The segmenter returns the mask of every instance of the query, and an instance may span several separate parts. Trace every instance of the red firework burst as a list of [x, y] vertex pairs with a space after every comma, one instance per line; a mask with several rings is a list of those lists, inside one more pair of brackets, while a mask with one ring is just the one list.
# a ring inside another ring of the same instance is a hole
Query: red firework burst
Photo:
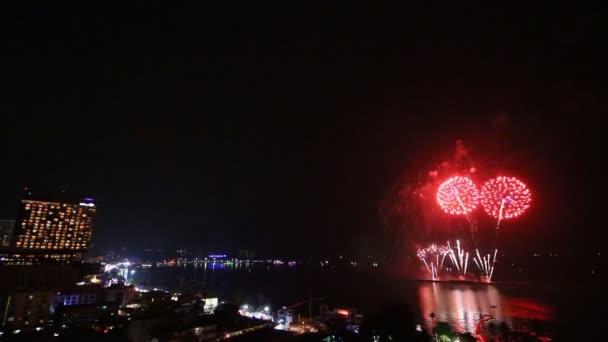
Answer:
[[530, 206], [531, 200], [531, 193], [526, 184], [513, 177], [498, 177], [485, 182], [481, 190], [481, 203], [487, 213], [499, 220], [514, 218], [519, 216], [525, 212]]
[[479, 193], [475, 185], [472, 180], [466, 177], [456, 176], [447, 180], [439, 186], [436, 197], [439, 205], [446, 213], [454, 215], [465, 215], [477, 208], [479, 197]]

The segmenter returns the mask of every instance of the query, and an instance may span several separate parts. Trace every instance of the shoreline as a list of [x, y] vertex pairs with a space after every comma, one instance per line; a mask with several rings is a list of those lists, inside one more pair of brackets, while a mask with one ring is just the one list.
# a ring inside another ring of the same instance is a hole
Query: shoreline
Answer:
[[504, 281], [486, 282], [471, 280], [461, 280], [457, 279], [445, 280], [441, 280], [419, 279], [413, 279], [416, 281], [420, 282], [441, 283], [464, 284], [488, 285], [529, 285], [529, 282]]

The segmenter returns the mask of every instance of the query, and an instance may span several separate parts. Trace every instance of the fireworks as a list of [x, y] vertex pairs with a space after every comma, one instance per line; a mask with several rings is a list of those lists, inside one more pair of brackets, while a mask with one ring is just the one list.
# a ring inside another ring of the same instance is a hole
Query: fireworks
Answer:
[[449, 242], [445, 245], [430, 244], [428, 247], [419, 249], [417, 251], [417, 257], [424, 264], [426, 269], [430, 273], [433, 280], [439, 280], [439, 273], [445, 270], [444, 265], [446, 257], [448, 257], [461, 278], [463, 278], [467, 275], [468, 265], [469, 253], [460, 247], [460, 241], [456, 240], [456, 248], [454, 251]]
[[499, 219], [506, 219], [518, 217], [529, 208], [531, 200], [531, 192], [524, 183], [513, 177], [497, 177], [484, 183], [482, 190], [482, 198], [481, 203], [487, 213], [492, 216]]
[[496, 260], [497, 253], [498, 249], [495, 249], [494, 254], [492, 259], [489, 253], [488, 255], [482, 257], [479, 252], [479, 250], [476, 250], [476, 256], [473, 260], [482, 274], [486, 277], [488, 282], [491, 281], [492, 276], [494, 271], [494, 267]]
[[425, 260], [426, 258], [426, 250], [424, 249], [418, 249], [417, 252], [417, 257], [421, 260]]
[[439, 271], [441, 271], [443, 267], [443, 263], [445, 258], [448, 253], [447, 251], [447, 247], [443, 246], [437, 246], [436, 244], [432, 244], [427, 247], [422, 249], [417, 249], [417, 255], [418, 259], [422, 261], [426, 268], [431, 274], [431, 278], [434, 280], [439, 280]]
[[498, 230], [503, 219], [508, 219], [517, 217], [524, 213], [530, 206], [531, 200], [531, 192], [524, 183], [513, 177], [497, 177], [484, 183], [481, 190], [482, 198], [481, 203], [487, 213], [498, 220], [496, 228]]
[[[516, 178], [500, 176], [489, 180], [478, 190], [475, 183], [470, 178], [463, 176], [454, 176], [444, 181], [437, 189], [436, 196], [437, 205], [447, 214], [465, 216], [470, 226], [472, 247], [476, 250], [471, 256], [478, 269], [482, 281], [490, 282], [493, 276], [497, 257], [498, 248], [495, 249], [493, 254], [482, 255], [479, 251], [479, 241], [477, 225], [475, 218], [472, 214], [479, 206], [483, 207], [485, 212], [492, 217], [497, 219], [496, 230], [496, 246], [498, 246], [498, 238], [501, 221], [505, 219], [512, 219], [521, 215], [531, 206], [532, 194], [525, 184]], [[425, 248], [418, 250], [418, 258], [422, 261], [434, 280], [439, 280], [439, 275], [444, 276], [442, 272], [453, 272], [452, 275], [457, 274], [460, 280], [466, 279], [468, 270], [469, 254], [460, 244], [460, 240], [456, 240], [454, 247], [448, 242], [444, 245], [432, 244]], [[477, 174], [477, 169], [471, 166], [467, 171], [458, 170], [464, 174]], [[440, 175], [434, 170], [429, 173], [430, 177], [436, 178]], [[444, 268], [444, 264], [447, 257], [449, 267]], [[445, 169], [449, 168], [448, 164]]]
[[450, 178], [439, 186], [436, 196], [438, 204], [446, 213], [454, 215], [465, 215], [469, 224], [472, 241], [476, 245], [478, 244], [477, 233], [477, 228], [474, 219], [470, 216], [470, 212], [477, 208], [479, 197], [479, 193], [476, 186], [468, 177], [456, 176], [451, 178]]
[[449, 241], [447, 246], [443, 246], [439, 248], [439, 251], [438, 251], [441, 256], [441, 262], [439, 266], [439, 269], [442, 270], [443, 268], [445, 258], [452, 252], [449, 246]]
[[468, 265], [469, 253], [461, 249], [459, 239], [457, 242], [456, 253], [451, 248], [449, 242], [448, 243], [449, 255], [452, 262], [455, 267], [462, 277], [466, 276]]
[[454, 215], [467, 215], [478, 207], [479, 194], [476, 186], [468, 177], [456, 176], [451, 178], [450, 178], [439, 186], [436, 197], [439, 205], [446, 213]]
[[[431, 274], [432, 279], [435, 280], [439, 280], [438, 276], [436, 266], [434, 262], [433, 263], [432, 258], [427, 251], [429, 251], [429, 247], [424, 249], [418, 249], [417, 252], [417, 256], [424, 264], [426, 268]], [[431, 257], [430, 266], [427, 262], [427, 257]]]
[[[426, 269], [430, 274], [432, 280], [436, 281], [440, 280], [440, 274], [443, 278], [447, 272], [455, 272], [451, 275], [457, 274], [459, 280], [466, 280], [468, 274], [469, 254], [461, 245], [460, 241], [456, 240], [455, 246], [452, 246], [449, 241], [444, 245], [431, 244], [424, 248], [417, 249], [417, 257], [424, 265]], [[498, 249], [495, 249], [493, 254], [482, 255], [478, 249], [475, 249], [475, 253], [472, 257], [481, 277], [481, 281], [488, 282], [492, 280], [497, 259]], [[450, 260], [453, 267], [444, 268], [444, 261], [446, 257]]]

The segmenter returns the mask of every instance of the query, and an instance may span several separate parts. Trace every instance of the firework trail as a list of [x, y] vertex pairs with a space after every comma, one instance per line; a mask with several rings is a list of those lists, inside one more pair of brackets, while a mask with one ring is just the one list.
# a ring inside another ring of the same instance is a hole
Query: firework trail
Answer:
[[437, 191], [436, 198], [439, 205], [446, 213], [453, 215], [464, 215], [469, 223], [472, 241], [476, 246], [478, 245], [477, 232], [477, 228], [475, 222], [470, 215], [471, 212], [477, 208], [479, 200], [479, 193], [476, 186], [468, 177], [457, 176], [450, 178], [440, 185]]
[[417, 251], [417, 255], [418, 259], [422, 261], [429, 272], [431, 272], [431, 270], [428, 265], [426, 261], [426, 250], [424, 249], [418, 249]]
[[492, 276], [494, 271], [497, 254], [498, 249], [494, 250], [493, 259], [490, 254], [482, 257], [480, 254], [478, 249], [476, 249], [476, 256], [473, 260], [482, 274], [487, 277], [488, 281], [491, 281]]
[[421, 248], [417, 250], [417, 255], [418, 259], [422, 261], [425, 266], [427, 270], [431, 275], [432, 280], [439, 280], [439, 273], [443, 268], [444, 261], [445, 257], [449, 254], [449, 249], [445, 246], [437, 246], [436, 244], [432, 244], [425, 248]]
[[445, 258], [451, 253], [451, 251], [449, 247], [449, 241], [447, 246], [442, 246], [439, 250], [439, 252], [441, 255], [442, 256], [440, 266], [440, 270], [444, 269], [443, 268]]
[[[453, 248], [449, 241], [444, 245], [431, 244], [425, 248], [419, 248], [417, 251], [417, 257], [424, 265], [431, 276], [432, 280], [440, 280], [439, 273], [445, 270], [444, 265], [446, 257], [448, 258], [461, 279], [465, 278], [467, 274], [470, 254], [466, 250], [461, 247], [460, 240], [456, 240], [456, 244]], [[485, 276], [490, 277], [493, 270], [493, 264], [496, 259], [496, 250], [494, 257], [494, 261], [491, 261], [490, 256], [485, 257], [481, 257], [477, 248], [476, 251], [478, 256], [473, 258], [475, 263]]]
[[517, 217], [521, 215], [530, 207], [531, 199], [531, 193], [526, 184], [513, 177], [497, 177], [484, 183], [481, 190], [481, 203], [487, 213], [491, 216], [497, 219], [496, 232], [496, 243], [498, 243], [498, 236], [501, 223], [503, 219], [509, 219]]
[[463, 277], [466, 276], [468, 265], [469, 253], [461, 249], [459, 240], [457, 240], [456, 251], [452, 249], [449, 242], [448, 243], [449, 255], [452, 262], [459, 274], [461, 274]]

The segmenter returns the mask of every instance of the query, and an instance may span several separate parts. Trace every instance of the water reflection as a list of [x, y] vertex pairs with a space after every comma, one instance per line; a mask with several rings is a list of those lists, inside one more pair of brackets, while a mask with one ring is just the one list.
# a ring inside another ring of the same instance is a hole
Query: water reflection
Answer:
[[[508, 315], [509, 311], [507, 298], [493, 285], [457, 284], [424, 282], [419, 284], [418, 291], [419, 304], [424, 317], [426, 329], [431, 329], [436, 322], [443, 321], [448, 322], [455, 330], [462, 331], [474, 332], [477, 325], [484, 314], [490, 314], [499, 321], [504, 321], [513, 326], [512, 317]], [[429, 313], [434, 313], [435, 317], [431, 318]]]
[[[281, 306], [301, 300], [302, 294], [309, 291], [313, 283], [319, 284], [314, 291], [326, 295], [337, 302], [363, 306], [371, 310], [380, 309], [381, 303], [404, 301], [411, 304], [418, 302], [419, 311], [423, 314], [426, 328], [431, 329], [436, 322], [445, 321], [451, 324], [456, 330], [474, 332], [482, 315], [491, 315], [499, 321], [504, 321], [514, 328], [521, 328], [534, 319], [553, 321], [553, 309], [549, 306], [537, 302], [556, 303], [545, 295], [545, 286], [497, 284], [441, 283], [406, 281], [400, 282], [378, 281], [384, 279], [382, 273], [347, 272], [337, 271], [330, 272], [296, 266], [296, 270], [286, 266], [263, 263], [249, 263], [233, 264], [217, 262], [202, 262], [196, 267], [161, 267], [144, 269], [135, 273], [136, 284], [161, 288], [173, 291], [206, 291], [221, 296], [236, 298], [258, 298], [265, 295], [267, 301]], [[324, 285], [342, 282], [356, 285], [346, 290]], [[435, 319], [428, 317], [431, 312], [435, 313]], [[361, 295], [371, 293], [375, 296]]]

